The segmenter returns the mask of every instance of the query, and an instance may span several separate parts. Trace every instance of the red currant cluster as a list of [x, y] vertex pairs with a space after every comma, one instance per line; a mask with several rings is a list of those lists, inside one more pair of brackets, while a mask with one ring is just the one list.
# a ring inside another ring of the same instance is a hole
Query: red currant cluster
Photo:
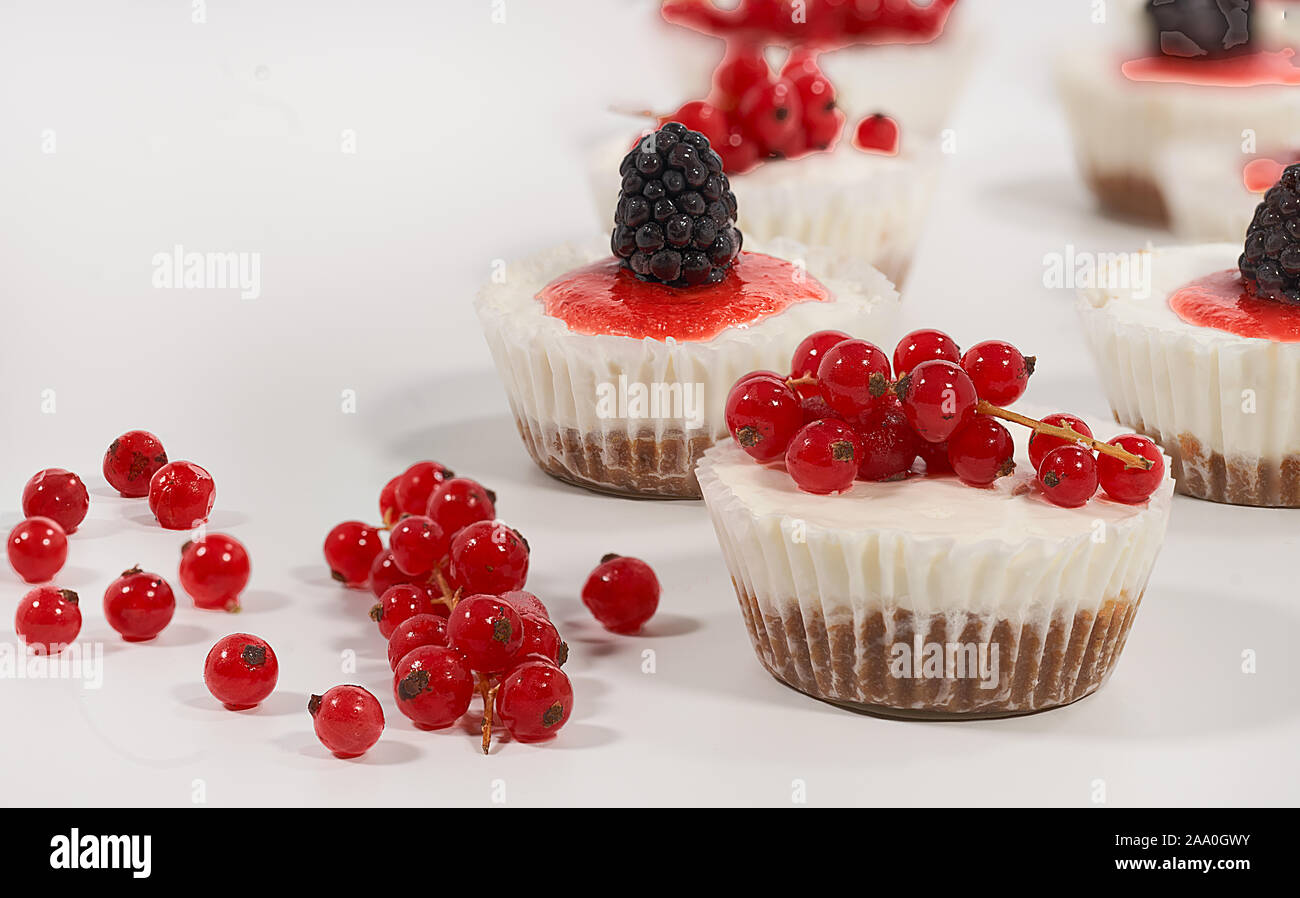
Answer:
[[843, 492], [856, 480], [895, 480], [910, 476], [919, 457], [928, 475], [951, 471], [969, 485], [983, 487], [1014, 471], [1014, 442], [1000, 419], [1032, 427], [1029, 449], [1043, 495], [1054, 504], [1074, 508], [1087, 502], [1101, 486], [1114, 501], [1142, 503], [1154, 492], [1164, 476], [1163, 457], [1155, 443], [1144, 437], [1128, 434], [1100, 444], [1080, 419], [1059, 413], [1039, 421], [1002, 408], [1022, 397], [1036, 362], [1005, 341], [984, 341], [962, 353], [955, 341], [942, 331], [927, 329], [910, 333], [896, 345], [892, 360], [877, 346], [835, 330], [812, 333], [796, 348], [788, 377], [769, 371], [750, 372], [734, 384], [726, 404], [726, 419], [733, 438], [750, 456], [763, 463], [781, 462], [800, 489], [819, 494]]

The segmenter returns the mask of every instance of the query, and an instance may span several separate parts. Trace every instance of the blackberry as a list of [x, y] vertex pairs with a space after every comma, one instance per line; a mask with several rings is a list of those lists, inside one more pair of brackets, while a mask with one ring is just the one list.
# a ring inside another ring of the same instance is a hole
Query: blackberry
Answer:
[[1300, 162], [1285, 168], [1278, 182], [1265, 193], [1263, 200], [1257, 207], [1246, 234], [1244, 249], [1238, 260], [1239, 270], [1258, 297], [1300, 305]]
[[611, 240], [611, 249], [638, 278], [677, 287], [716, 283], [722, 280], [741, 250], [742, 234], [735, 226], [737, 206], [720, 156], [711, 148], [707, 137], [676, 122], [668, 122], [654, 133], [643, 138], [624, 158], [620, 167], [622, 179]]
[[1148, 0], [1147, 10], [1154, 24], [1157, 51], [1163, 55], [1181, 57], [1220, 58], [1249, 50], [1252, 24], [1252, 3], [1248, 0]]

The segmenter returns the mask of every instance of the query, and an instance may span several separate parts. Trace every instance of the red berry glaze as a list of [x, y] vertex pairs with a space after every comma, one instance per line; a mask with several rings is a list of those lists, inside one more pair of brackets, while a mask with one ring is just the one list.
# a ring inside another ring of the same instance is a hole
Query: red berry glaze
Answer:
[[1087, 503], [1097, 491], [1099, 481], [1096, 458], [1090, 450], [1076, 445], [1058, 447], [1047, 454], [1038, 470], [1037, 479], [1044, 495], [1053, 504], [1069, 508], [1079, 507]]
[[454, 649], [435, 646], [420, 646], [411, 651], [401, 659], [394, 673], [393, 688], [398, 709], [421, 729], [439, 729], [452, 725], [468, 710], [475, 688], [474, 676], [464, 656]]
[[43, 586], [29, 591], [18, 604], [15, 616], [15, 632], [34, 653], [40, 655], [59, 653], [77, 637], [82, 625], [77, 593], [50, 586]]
[[863, 340], [851, 339], [837, 344], [824, 351], [817, 373], [822, 392], [831, 408], [840, 416], [849, 420], [868, 413], [882, 403], [888, 393], [890, 374], [889, 358], [875, 345]]
[[965, 484], [982, 487], [990, 485], [1000, 477], [1011, 475], [1015, 467], [1014, 457], [1014, 442], [1009, 431], [995, 420], [985, 415], [978, 415], [957, 431], [947, 441], [947, 454], [950, 467]]
[[918, 364], [911, 373], [900, 380], [895, 388], [901, 401], [904, 414], [919, 436], [930, 442], [943, 442], [974, 417], [978, 398], [974, 384], [964, 370], [949, 361], [933, 360]]
[[146, 641], [155, 637], [168, 625], [174, 615], [176, 603], [173, 591], [167, 582], [156, 574], [142, 571], [139, 567], [133, 567], [125, 572], [106, 589], [103, 601], [105, 617], [112, 628], [128, 642]]
[[[1033, 432], [1028, 441], [1028, 452], [1031, 463], [1037, 471], [1044, 457], [1054, 449], [1069, 445], [1078, 445], [1077, 443], [1055, 435]], [[1041, 418], [1043, 423], [1061, 427], [1069, 427], [1086, 437], [1093, 438], [1093, 433], [1086, 423], [1076, 416], [1066, 413], [1053, 413]]]
[[75, 532], [87, 514], [89, 503], [89, 496], [85, 485], [77, 475], [64, 469], [52, 468], [40, 471], [27, 482], [22, 493], [22, 507], [24, 516], [30, 518], [39, 516], [54, 520], [69, 535]]
[[713, 95], [716, 108], [723, 110], [735, 109], [743, 98], [752, 88], [767, 84], [771, 78], [771, 71], [759, 46], [744, 44], [731, 45], [722, 61], [714, 71], [713, 80]]
[[179, 461], [166, 464], [155, 473], [150, 483], [148, 501], [150, 510], [164, 529], [183, 530], [197, 526], [207, 520], [215, 501], [215, 484], [210, 474], [199, 465], [186, 461]]
[[768, 82], [753, 85], [742, 95], [735, 115], [747, 134], [753, 137], [768, 154], [793, 155], [800, 147], [794, 143], [802, 138], [801, 129], [802, 105], [795, 87], [788, 79], [777, 78]]
[[568, 647], [561, 637], [557, 628], [547, 618], [532, 614], [520, 614], [524, 632], [522, 644], [516, 655], [516, 659], [532, 655], [542, 655], [558, 666], [567, 661]]
[[495, 521], [480, 521], [466, 527], [457, 534], [451, 545], [451, 573], [454, 584], [468, 593], [483, 593], [498, 595], [507, 591], [520, 589], [525, 585], [529, 566], [529, 548], [522, 536], [506, 525]]
[[1139, 504], [1148, 500], [1164, 479], [1165, 465], [1162, 451], [1152, 440], [1135, 434], [1119, 435], [1107, 442], [1111, 445], [1117, 446], [1129, 452], [1152, 460], [1155, 464], [1148, 470], [1128, 466], [1121, 460], [1108, 455], [1100, 455], [1098, 459], [1098, 472], [1100, 485], [1110, 499], [1127, 504]]
[[428, 587], [418, 584], [400, 583], [392, 586], [386, 590], [378, 603], [371, 608], [369, 615], [377, 624], [380, 632], [385, 639], [389, 639], [401, 624], [415, 615], [434, 615], [436, 607]]
[[389, 480], [381, 491], [379, 499], [379, 507], [381, 514], [381, 520], [383, 528], [389, 528], [400, 519], [402, 513], [397, 503], [396, 488], [401, 478], [400, 475]]
[[857, 429], [862, 445], [857, 477], [865, 481], [880, 481], [900, 479], [910, 471], [922, 446], [926, 445], [915, 432], [903, 414], [900, 408], [893, 404], [886, 404], [878, 408], [863, 419]]
[[354, 685], [339, 685], [328, 690], [322, 695], [312, 695], [309, 700], [308, 710], [313, 719], [314, 730], [321, 743], [337, 757], [348, 758], [360, 756], [376, 744], [382, 734], [385, 724], [382, 708], [375, 696], [364, 688]]
[[412, 465], [401, 475], [395, 488], [395, 497], [400, 511], [405, 514], [416, 515], [424, 514], [433, 490], [445, 480], [455, 476], [452, 472], [440, 463], [432, 461], [421, 461]]
[[861, 120], [856, 127], [853, 144], [859, 150], [887, 155], [896, 155], [899, 151], [899, 125], [893, 118], [877, 112]]
[[161, 441], [154, 434], [141, 430], [133, 430], [122, 434], [109, 445], [103, 460], [103, 474], [108, 483], [124, 497], [137, 498], [148, 496], [152, 476], [169, 461]]
[[384, 551], [379, 531], [372, 527], [359, 521], [347, 521], [334, 526], [327, 536], [324, 545], [324, 554], [333, 579], [351, 588], [364, 588], [369, 580], [372, 566]]
[[495, 718], [503, 723], [513, 739], [523, 743], [539, 742], [553, 737], [569, 719], [573, 704], [573, 691], [568, 676], [555, 665], [537, 661], [521, 665], [509, 673], [502, 681], [496, 695], [495, 706]]
[[1003, 341], [993, 340], [979, 343], [967, 350], [961, 361], [962, 367], [970, 376], [980, 397], [995, 405], [1005, 406], [1014, 402], [1024, 394], [1035, 363], [1034, 357], [1025, 357], [1012, 345]]
[[44, 517], [33, 517], [20, 522], [9, 534], [6, 546], [9, 561], [14, 570], [26, 583], [42, 583], [51, 580], [62, 568], [67, 559], [68, 545], [65, 533], [55, 521]]
[[427, 645], [446, 647], [448, 643], [447, 638], [447, 618], [434, 614], [416, 614], [409, 617], [394, 629], [388, 643], [388, 657], [391, 669], [396, 670], [398, 664], [405, 655], [416, 648]]
[[640, 559], [608, 553], [588, 577], [581, 594], [583, 603], [606, 629], [619, 634], [636, 634], [654, 614], [658, 606], [660, 595], [660, 584], [652, 568]]
[[237, 633], [223, 637], [212, 648], [205, 659], [204, 680], [210, 693], [230, 710], [243, 710], [256, 706], [272, 693], [278, 680], [278, 662], [274, 652], [264, 640], [246, 633]]
[[524, 640], [524, 625], [519, 613], [499, 596], [479, 594], [462, 599], [450, 613], [447, 632], [449, 644], [464, 655], [470, 667], [476, 671], [487, 673], [509, 669]]
[[432, 494], [426, 509], [426, 515], [440, 526], [449, 542], [461, 530], [473, 523], [494, 520], [496, 516], [494, 493], [472, 479], [466, 478], [450, 478], [439, 485]]
[[801, 490], [816, 494], [830, 494], [850, 489], [856, 476], [863, 453], [859, 436], [845, 422], [829, 419], [808, 423], [793, 438], [787, 450], [785, 462], [787, 471]]
[[803, 412], [799, 397], [780, 378], [758, 375], [748, 375], [732, 387], [725, 408], [725, 416], [729, 431], [740, 447], [754, 459], [765, 463], [782, 458], [790, 441], [803, 424]]
[[816, 376], [822, 358], [825, 352], [842, 342], [852, 339], [850, 335], [836, 330], [817, 331], [803, 339], [794, 351], [791, 364], [791, 377], [796, 379], [809, 375]]
[[394, 527], [390, 536], [390, 552], [399, 571], [410, 576], [427, 576], [447, 557], [450, 546], [450, 538], [445, 533], [444, 529], [425, 515], [410, 515], [400, 520]]
[[251, 570], [249, 555], [241, 542], [231, 536], [213, 533], [183, 545], [178, 577], [182, 586], [197, 608], [235, 612], [240, 609], [239, 597], [249, 581]]
[[957, 363], [961, 360], [960, 347], [947, 333], [933, 329], [921, 329], [909, 333], [901, 339], [894, 350], [893, 361], [894, 375], [900, 378], [909, 373], [917, 365], [924, 361], [941, 360]]

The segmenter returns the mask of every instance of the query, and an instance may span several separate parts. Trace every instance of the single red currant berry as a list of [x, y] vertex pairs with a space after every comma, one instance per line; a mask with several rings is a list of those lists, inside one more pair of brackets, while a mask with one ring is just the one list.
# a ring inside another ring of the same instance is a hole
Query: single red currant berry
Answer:
[[1078, 445], [1059, 447], [1049, 452], [1038, 469], [1037, 479], [1045, 497], [1055, 505], [1070, 508], [1079, 507], [1087, 503], [1095, 493], [1099, 483], [1097, 462], [1093, 452]]
[[[1028, 452], [1031, 463], [1037, 470], [1048, 453], [1059, 447], [1080, 445], [1077, 442], [1053, 435], [1035, 431], [1031, 434], [1028, 444]], [[1059, 427], [1067, 427], [1088, 438], [1094, 437], [1091, 429], [1082, 419], [1067, 413], [1053, 413], [1044, 417], [1041, 422]]]
[[810, 375], [816, 376], [822, 357], [826, 351], [844, 341], [852, 339], [848, 334], [833, 330], [826, 330], [813, 333], [803, 339], [794, 352], [791, 364], [791, 378], [799, 378]]
[[879, 405], [889, 393], [890, 364], [886, 355], [875, 345], [863, 340], [852, 339], [838, 343], [824, 352], [816, 374], [822, 391], [833, 411], [847, 420], [864, 415]]
[[723, 160], [724, 170], [730, 176], [742, 174], [755, 168], [762, 157], [762, 149], [757, 142], [748, 136], [740, 123], [732, 121], [730, 125], [725, 143], [713, 146]]
[[845, 422], [829, 419], [808, 423], [795, 435], [788, 448], [785, 461], [786, 469], [800, 489], [815, 494], [828, 494], [850, 489], [857, 474], [862, 453], [860, 438]]
[[862, 450], [857, 474], [858, 478], [867, 481], [881, 481], [901, 479], [907, 475], [924, 443], [915, 432], [903, 414], [900, 408], [893, 404], [885, 404], [868, 415], [857, 429], [862, 445]]
[[7, 543], [7, 551], [9, 562], [17, 574], [27, 583], [40, 583], [48, 581], [62, 568], [67, 558], [68, 546], [66, 536], [60, 526], [50, 518], [34, 517], [21, 522], [10, 532]]
[[268, 697], [275, 688], [278, 678], [278, 663], [275, 653], [264, 640], [246, 633], [237, 633], [223, 637], [212, 647], [205, 660], [204, 681], [211, 694], [231, 710], [242, 710], [254, 707]]
[[569, 719], [573, 704], [573, 691], [568, 676], [555, 665], [542, 662], [533, 662], [516, 667], [502, 681], [498, 689], [495, 702], [495, 716], [506, 728], [513, 739], [522, 743], [538, 742], [554, 737]]
[[137, 566], [126, 571], [106, 589], [103, 604], [105, 616], [110, 626], [129, 642], [146, 641], [155, 637], [171, 622], [176, 606], [174, 593], [166, 581], [156, 574], [144, 572]]
[[779, 377], [749, 376], [735, 384], [729, 394], [725, 409], [725, 417], [729, 431], [740, 447], [757, 461], [766, 463], [782, 457], [790, 440], [803, 423], [803, 413], [799, 398]]
[[833, 149], [843, 131], [847, 119], [844, 113], [831, 101], [827, 104], [810, 107], [805, 103], [802, 123], [802, 127], [807, 149], [821, 151]]
[[324, 554], [333, 579], [351, 588], [363, 588], [369, 580], [372, 566], [384, 550], [379, 533], [375, 528], [358, 521], [347, 521], [334, 526], [327, 536], [324, 545]]
[[547, 608], [535, 594], [522, 590], [512, 590], [501, 594], [501, 598], [509, 603], [522, 615], [531, 615], [550, 620]]
[[992, 340], [979, 343], [967, 350], [961, 361], [962, 368], [970, 375], [980, 397], [995, 405], [1004, 406], [1013, 403], [1023, 395], [1035, 365], [1035, 356], [1025, 357], [1012, 345], [1003, 341]]
[[920, 329], [912, 332], [903, 337], [896, 346], [893, 357], [894, 375], [900, 378], [911, 372], [914, 367], [924, 361], [941, 360], [957, 363], [962, 359], [958, 344], [946, 333], [933, 329]]
[[425, 515], [412, 515], [404, 518], [395, 525], [390, 536], [390, 551], [399, 570], [410, 576], [427, 576], [448, 556], [450, 541], [442, 527]]
[[168, 463], [168, 458], [160, 440], [154, 434], [141, 430], [133, 430], [121, 435], [110, 444], [103, 460], [103, 474], [108, 483], [124, 497], [137, 498], [148, 496], [151, 478], [159, 469]]
[[166, 464], [155, 473], [150, 483], [148, 503], [150, 510], [164, 529], [179, 530], [189, 529], [206, 521], [215, 502], [215, 484], [210, 474], [199, 465], [186, 461], [179, 461]]
[[660, 126], [671, 121], [679, 122], [690, 130], [702, 133], [714, 147], [726, 142], [729, 131], [729, 125], [725, 111], [705, 101], [691, 101], [686, 103], [670, 116], [660, 120]]
[[1014, 442], [1008, 430], [998, 422], [985, 415], [978, 415], [957, 431], [947, 441], [949, 465], [963, 482], [973, 486], [988, 486], [1001, 477], [1010, 475], [1014, 470]]
[[391, 479], [381, 491], [379, 502], [382, 526], [389, 529], [401, 516], [401, 511], [397, 503], [396, 488], [401, 479], [401, 475]]
[[338, 758], [351, 758], [363, 754], [377, 743], [386, 724], [381, 705], [374, 695], [364, 688], [354, 685], [339, 685], [328, 690], [322, 695], [312, 695], [309, 700], [308, 710], [313, 719], [314, 730], [321, 743]]
[[450, 550], [452, 579], [457, 586], [468, 592], [498, 595], [507, 591], [520, 589], [525, 585], [529, 566], [529, 547], [523, 537], [510, 527], [495, 521], [480, 521], [465, 527], [453, 539]]
[[619, 634], [636, 634], [654, 614], [659, 604], [660, 584], [652, 568], [642, 560], [610, 553], [606, 555], [588, 577], [581, 594], [583, 603], [606, 629]]
[[866, 117], [859, 122], [855, 130], [853, 145], [862, 151], [896, 156], [899, 151], [899, 124], [892, 118], [879, 112]]
[[391, 669], [396, 670], [398, 664], [405, 655], [417, 647], [428, 645], [446, 647], [448, 643], [447, 636], [447, 619], [438, 614], [414, 614], [394, 629], [388, 643], [388, 656]]
[[1100, 484], [1110, 498], [1116, 501], [1129, 504], [1139, 504], [1146, 501], [1164, 480], [1165, 466], [1163, 454], [1155, 442], [1140, 435], [1128, 434], [1114, 437], [1107, 443], [1151, 460], [1154, 464], [1149, 470], [1127, 466], [1123, 460], [1103, 454], [1098, 458], [1098, 471]]
[[405, 583], [398, 583], [386, 590], [378, 603], [371, 608], [369, 615], [377, 624], [381, 635], [388, 640], [400, 625], [413, 616], [423, 614], [435, 614], [435, 606], [429, 590], [425, 585]]
[[737, 43], [730, 47], [713, 74], [713, 96], [717, 108], [725, 111], [736, 108], [742, 98], [755, 86], [766, 84], [771, 77], [771, 71], [760, 46]]
[[795, 389], [800, 398], [802, 414], [805, 425], [812, 422], [825, 419], [841, 419], [839, 415], [827, 402], [819, 387], [811, 384], [804, 384], [796, 387]]
[[747, 134], [752, 135], [768, 154], [793, 155], [792, 140], [799, 136], [801, 131], [802, 105], [795, 87], [788, 79], [779, 78], [752, 86], [742, 95], [735, 114]]
[[450, 478], [439, 485], [432, 494], [426, 510], [427, 516], [440, 526], [449, 542], [461, 530], [473, 523], [496, 519], [495, 494], [474, 480], [467, 478]]
[[82, 626], [77, 593], [50, 586], [43, 586], [29, 591], [18, 604], [15, 616], [15, 632], [36, 655], [57, 654], [75, 639]]
[[908, 421], [921, 438], [930, 442], [943, 442], [975, 416], [978, 397], [974, 384], [964, 370], [955, 364], [942, 360], [931, 360], [917, 365], [910, 373], [899, 380], [895, 388]]
[[432, 492], [440, 483], [454, 476], [453, 472], [438, 462], [430, 461], [421, 461], [410, 466], [399, 478], [395, 491], [395, 497], [402, 514], [421, 515], [425, 513]]
[[391, 551], [384, 551], [375, 557], [369, 575], [369, 586], [376, 598], [382, 598], [386, 591], [394, 585], [418, 583], [421, 578], [403, 574], [396, 564]]
[[22, 507], [24, 516], [30, 518], [39, 516], [55, 520], [67, 535], [74, 533], [87, 514], [89, 503], [89, 494], [84, 484], [76, 474], [63, 469], [53, 468], [40, 471], [27, 482], [22, 494]]
[[537, 654], [544, 656], [552, 663], [562, 666], [568, 655], [568, 647], [561, 637], [556, 627], [546, 618], [531, 614], [520, 614], [523, 623], [524, 635], [522, 643], [516, 657]]
[[234, 612], [240, 609], [239, 597], [249, 581], [251, 570], [249, 556], [244, 546], [233, 537], [223, 534], [207, 534], [202, 538], [184, 543], [179, 568], [180, 583], [198, 608], [224, 610]]
[[524, 626], [519, 614], [513, 607], [496, 595], [472, 595], [460, 601], [449, 615], [448, 640], [450, 645], [462, 653], [473, 670], [486, 673], [509, 669], [513, 658], [519, 651], [524, 639]]
[[450, 726], [466, 713], [475, 691], [474, 676], [464, 656], [454, 649], [430, 645], [415, 648], [401, 659], [394, 673], [393, 687], [398, 709], [421, 729], [438, 729]]

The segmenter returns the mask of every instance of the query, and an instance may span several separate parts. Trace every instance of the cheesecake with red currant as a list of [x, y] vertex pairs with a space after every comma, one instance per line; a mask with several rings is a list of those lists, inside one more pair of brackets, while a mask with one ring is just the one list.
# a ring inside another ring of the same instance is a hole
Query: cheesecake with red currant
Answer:
[[727, 432], [723, 411], [729, 386], [745, 371], [782, 365], [809, 330], [835, 328], [876, 336], [890, 332], [897, 318], [898, 296], [884, 275], [857, 259], [785, 240], [755, 246], [736, 226], [737, 196], [706, 136], [673, 121], [636, 143], [618, 166], [621, 178], [612, 234], [597, 244], [561, 247], [508, 267], [508, 276], [484, 286], [476, 302], [478, 314], [525, 447], [541, 469], [560, 479], [601, 491], [648, 497], [699, 497], [693, 466], [705, 449]]
[[834, 333], [812, 334], [795, 353], [788, 376], [756, 371], [735, 384], [726, 411], [733, 438], [708, 449], [698, 467], [699, 480], [758, 660], [776, 679], [813, 697], [858, 710], [899, 717], [992, 717], [1018, 715], [1068, 704], [1094, 692], [1113, 671], [1132, 625], [1165, 534], [1173, 489], [1166, 458], [1152, 440], [1061, 412], [1035, 419], [1008, 408], [1024, 391], [1035, 362], [1001, 340], [979, 343], [962, 353], [949, 335], [931, 329], [907, 335], [891, 357], [869, 342]]
[[1080, 290], [1079, 309], [1116, 420], [1158, 440], [1171, 458], [1180, 493], [1238, 505], [1300, 507], [1300, 320], [1300, 166], [1291, 164], [1257, 207], [1243, 245], [1223, 243], [1163, 247], [1144, 250], [1136, 267], [1150, 272], [1149, 283], [1128, 283], [1114, 265], [1101, 271], [1101, 286]]

